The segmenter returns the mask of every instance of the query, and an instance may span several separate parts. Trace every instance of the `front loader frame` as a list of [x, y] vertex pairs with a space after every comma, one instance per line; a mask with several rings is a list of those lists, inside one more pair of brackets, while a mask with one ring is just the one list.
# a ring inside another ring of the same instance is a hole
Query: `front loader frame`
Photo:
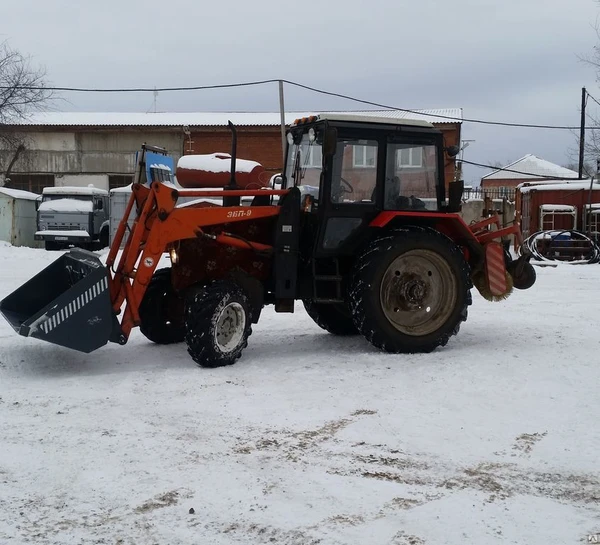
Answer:
[[[224, 231], [217, 234], [206, 233], [202, 227], [278, 216], [282, 207], [274, 205], [260, 206], [212, 206], [197, 208], [190, 206], [176, 208], [179, 195], [196, 198], [278, 196], [286, 195], [290, 190], [180, 190], [168, 182], [154, 182], [149, 186], [135, 182], [125, 211], [117, 230], [106, 261], [108, 271], [110, 298], [113, 311], [117, 316], [123, 311], [119, 332], [113, 332], [112, 340], [125, 345], [133, 327], [140, 325], [139, 307], [147, 287], [162, 256], [171, 244], [179, 240], [205, 237], [224, 245], [262, 251], [273, 251], [273, 247], [261, 243], [239, 239]], [[127, 221], [135, 206], [138, 212], [128, 235], [125, 239], [129, 227]], [[117, 257], [124, 238], [126, 243], [117, 263]]]

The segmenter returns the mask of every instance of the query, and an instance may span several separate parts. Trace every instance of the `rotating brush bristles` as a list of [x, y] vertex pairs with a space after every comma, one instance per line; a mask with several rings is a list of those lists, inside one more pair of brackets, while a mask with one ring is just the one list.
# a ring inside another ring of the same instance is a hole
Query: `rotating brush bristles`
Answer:
[[498, 302], [507, 299], [511, 294], [514, 288], [512, 276], [506, 271], [506, 291], [502, 294], [496, 295], [491, 292], [484, 272], [481, 271], [474, 274], [472, 278], [473, 284], [484, 299], [493, 302]]

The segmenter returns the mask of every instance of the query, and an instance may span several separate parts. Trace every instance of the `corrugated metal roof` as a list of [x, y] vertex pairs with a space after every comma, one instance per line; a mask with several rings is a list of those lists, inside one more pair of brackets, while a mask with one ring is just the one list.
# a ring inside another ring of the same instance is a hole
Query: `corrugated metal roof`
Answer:
[[502, 168], [523, 172], [529, 174], [523, 174], [499, 169], [488, 174], [482, 177], [482, 180], [503, 180], [526, 179], [553, 178], [569, 178], [578, 179], [578, 173], [574, 171], [560, 166], [540, 158], [532, 154], [529, 154]]
[[[175, 127], [227, 126], [229, 120], [237, 126], [280, 126], [280, 112], [191, 112], [185, 113], [169, 112], [147, 113], [125, 112], [38, 112], [33, 114], [29, 118], [14, 123], [14, 125], [25, 126], [131, 126]], [[328, 112], [286, 112], [285, 117], [286, 124], [291, 124], [296, 118], [323, 113], [342, 113], [356, 115], [383, 117], [388, 117], [392, 119], [412, 119], [428, 121], [434, 123], [457, 123], [462, 121], [462, 109], [457, 107], [452, 109], [417, 110], [413, 113], [391, 110], [379, 110]], [[454, 119], [445, 119], [449, 117]]]

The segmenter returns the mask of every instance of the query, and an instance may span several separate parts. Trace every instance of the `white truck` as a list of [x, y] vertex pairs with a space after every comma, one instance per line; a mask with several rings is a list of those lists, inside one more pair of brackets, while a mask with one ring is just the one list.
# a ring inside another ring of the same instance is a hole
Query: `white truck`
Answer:
[[42, 197], [37, 212], [37, 230], [35, 234], [35, 239], [44, 241], [46, 250], [59, 250], [73, 246], [91, 250], [105, 248], [109, 243], [109, 191], [92, 187], [48, 187], [43, 189]]

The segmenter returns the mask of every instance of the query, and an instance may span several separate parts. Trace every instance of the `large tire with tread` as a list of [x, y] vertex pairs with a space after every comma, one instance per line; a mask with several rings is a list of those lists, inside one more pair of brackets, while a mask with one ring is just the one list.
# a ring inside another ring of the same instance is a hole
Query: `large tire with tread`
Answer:
[[151, 341], [157, 344], [170, 344], [183, 342], [185, 334], [183, 315], [183, 301], [173, 289], [171, 281], [171, 268], [163, 268], [155, 272], [149, 283], [139, 308], [139, 313], [141, 322], [140, 327], [141, 332]]
[[461, 323], [467, 319], [467, 310], [472, 301], [470, 290], [472, 286], [469, 267], [460, 249], [446, 236], [431, 229], [413, 227], [395, 230], [371, 243], [357, 260], [353, 272], [350, 291], [350, 303], [354, 323], [359, 332], [374, 346], [391, 353], [426, 353], [446, 344], [450, 337], [458, 333]]
[[324, 303], [317, 303], [311, 300], [302, 300], [307, 313], [318, 326], [334, 335], [345, 336], [355, 335], [359, 333], [353, 322], [350, 310], [342, 303], [334, 303], [330, 304]]
[[185, 313], [185, 339], [190, 356], [199, 366], [212, 368], [230, 365], [240, 358], [243, 350], [247, 345], [247, 339], [252, 334], [251, 323], [251, 309], [248, 297], [244, 290], [237, 284], [228, 280], [216, 280], [203, 287], [191, 290], [186, 300]]
[[101, 230], [98, 243], [99, 245], [99, 249], [103, 249], [109, 246], [109, 229], [105, 227], [105, 228]]

